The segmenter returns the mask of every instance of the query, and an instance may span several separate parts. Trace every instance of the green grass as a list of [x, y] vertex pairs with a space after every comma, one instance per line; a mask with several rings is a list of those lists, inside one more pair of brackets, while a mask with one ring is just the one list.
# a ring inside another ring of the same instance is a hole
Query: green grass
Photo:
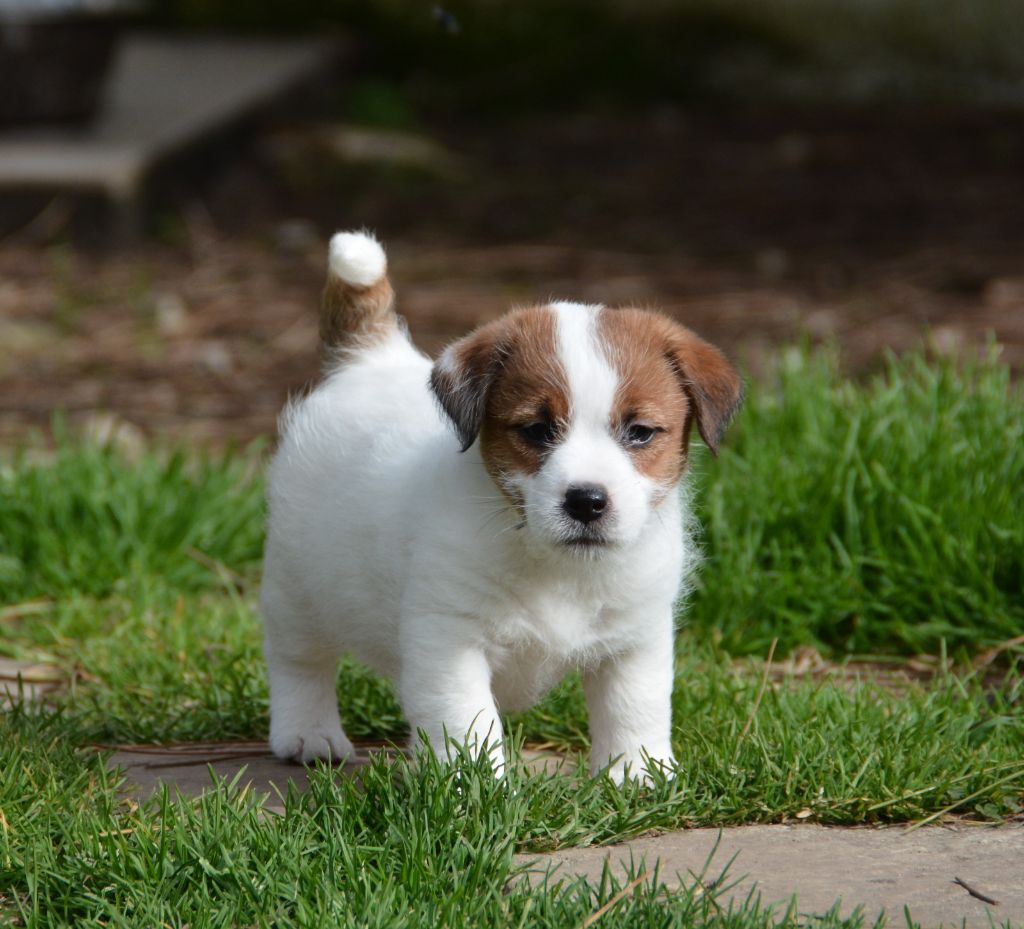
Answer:
[[[762, 654], [777, 636], [783, 652], [801, 643], [834, 653], [934, 653], [942, 646], [969, 651], [1003, 642], [1024, 627], [1024, 398], [1005, 368], [992, 360], [974, 365], [928, 364], [919, 357], [890, 362], [883, 373], [863, 386], [842, 379], [827, 355], [792, 354], [773, 385], [753, 387], [717, 461], [698, 455], [696, 501], [707, 558], [685, 616], [691, 628], [735, 654]], [[63, 440], [55, 458], [38, 462], [21, 455], [0, 468], [0, 602], [13, 603], [39, 597], [126, 595], [132, 602], [159, 603], [221, 583], [212, 562], [250, 577], [257, 568], [262, 538], [262, 494], [258, 452], [201, 459], [153, 452], [132, 463], [110, 450]]]
[[[755, 386], [719, 461], [700, 459], [697, 497], [708, 558], [678, 646], [674, 741], [680, 764], [677, 778], [621, 791], [604, 780], [515, 773], [499, 785], [468, 762], [455, 771], [379, 759], [357, 783], [320, 771], [307, 794], [291, 796], [284, 817], [261, 815], [254, 798], [222, 783], [194, 804], [160, 797], [139, 808], [121, 798], [92, 743], [264, 737], [267, 725], [267, 697], [255, 603], [262, 516], [259, 449], [203, 458], [155, 449], [130, 462], [114, 451], [60, 438], [55, 455], [15, 454], [0, 469], [0, 654], [58, 665], [72, 682], [57, 711], [0, 713], [0, 924], [149, 926], [318, 925], [579, 925], [619, 890], [609, 874], [600, 886], [577, 882], [535, 891], [516, 884], [512, 853], [608, 842], [654, 829], [807, 819], [824, 823], [905, 822], [956, 814], [993, 821], [1024, 816], [1024, 678], [1009, 649], [997, 674], [945, 673], [895, 692], [868, 681], [787, 679], [762, 691], [762, 663], [743, 654], [812, 643], [841, 657], [846, 652], [972, 651], [1017, 634], [1024, 625], [1022, 598], [1022, 399], [1003, 367], [894, 362], [876, 379], [858, 386], [840, 379], [828, 359], [793, 355], [774, 384]], [[755, 927], [808, 925], [807, 918], [748, 906], [726, 913], [694, 884], [679, 892], [644, 884], [605, 917], [625, 926], [674, 925]], [[348, 665], [338, 679], [343, 720], [353, 736], [401, 739], [407, 730], [389, 685]], [[515, 738], [585, 749], [586, 713], [578, 680], [570, 678], [537, 708], [508, 721]], [[813, 925], [857, 925], [832, 913]]]
[[7, 604], [42, 596], [60, 598], [79, 594], [102, 596], [116, 592], [138, 593], [156, 579], [172, 591], [191, 592], [210, 586], [210, 571], [199, 561], [203, 556], [250, 571], [262, 552], [263, 504], [255, 450], [244, 456], [196, 457], [179, 450], [166, 454], [152, 452], [136, 463], [119, 456], [109, 447], [71, 442], [58, 427], [56, 455], [39, 464], [21, 454], [0, 465], [0, 599]]
[[708, 558], [687, 619], [700, 633], [718, 636], [728, 651], [762, 653], [776, 636], [784, 648], [803, 643], [836, 652], [936, 652], [941, 646], [969, 651], [1014, 637], [1024, 629], [1024, 394], [1010, 383], [1008, 369], [993, 360], [958, 367], [948, 361], [929, 365], [920, 356], [887, 363], [885, 371], [862, 386], [840, 379], [830, 358], [792, 354], [782, 366], [776, 386], [753, 389], [718, 462], [702, 461], [704, 492], [698, 499]]

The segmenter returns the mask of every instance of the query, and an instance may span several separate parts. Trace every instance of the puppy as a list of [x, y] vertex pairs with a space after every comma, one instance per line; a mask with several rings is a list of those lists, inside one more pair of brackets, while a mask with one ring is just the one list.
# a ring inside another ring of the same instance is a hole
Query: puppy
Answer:
[[561, 302], [513, 311], [450, 345], [434, 364], [413, 346], [396, 314], [382, 247], [366, 233], [339, 233], [332, 238], [321, 320], [326, 378], [311, 394], [285, 409], [280, 447], [269, 469], [269, 522], [262, 592], [271, 698], [270, 748], [282, 759], [343, 761], [354, 750], [340, 723], [335, 690], [337, 659], [345, 652], [395, 681], [411, 730], [442, 754], [458, 741], [477, 756], [485, 745], [498, 772], [505, 765], [499, 713], [533, 705], [573, 667], [582, 671], [590, 721], [593, 772], [606, 768], [614, 780], [674, 761], [670, 742], [674, 604], [697, 557], [680, 482], [687, 468], [689, 435], [694, 424], [713, 453], [741, 398], [741, 380], [720, 352], [685, 328], [656, 313]]

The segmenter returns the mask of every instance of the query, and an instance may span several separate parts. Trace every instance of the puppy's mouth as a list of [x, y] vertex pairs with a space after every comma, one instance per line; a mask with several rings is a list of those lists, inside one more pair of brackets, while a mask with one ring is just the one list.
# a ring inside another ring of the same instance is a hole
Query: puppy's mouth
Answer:
[[590, 550], [594, 550], [604, 548], [610, 546], [610, 540], [602, 534], [590, 532], [581, 532], [562, 540], [562, 546], [569, 549]]
[[[564, 550], [589, 551], [595, 551], [612, 546], [614, 541], [603, 535], [592, 532], [582, 532], [566, 537], [559, 538], [556, 543], [557, 547]], [[528, 524], [525, 517], [513, 527], [517, 530], [525, 529]]]

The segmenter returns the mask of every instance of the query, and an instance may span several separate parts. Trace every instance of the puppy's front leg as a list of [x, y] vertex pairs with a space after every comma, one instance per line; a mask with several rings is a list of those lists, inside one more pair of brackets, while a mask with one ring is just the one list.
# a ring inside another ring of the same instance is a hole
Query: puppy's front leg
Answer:
[[632, 777], [645, 777], [646, 757], [654, 764], [674, 765], [670, 736], [671, 724], [671, 700], [674, 676], [673, 627], [671, 607], [662, 607], [651, 628], [649, 616], [638, 617], [639, 629], [646, 623], [645, 638], [627, 651], [608, 658], [584, 673], [584, 687], [588, 705], [592, 746], [591, 769], [593, 775], [610, 764], [608, 775], [618, 783], [622, 783], [627, 765]]
[[469, 621], [427, 615], [404, 622], [402, 640], [402, 666], [400, 680], [401, 701], [417, 743], [421, 730], [438, 756], [451, 758], [453, 753], [446, 743], [446, 738], [457, 744], [465, 744], [474, 758], [478, 757], [486, 741], [489, 756], [497, 774], [501, 775], [505, 763], [500, 719], [491, 688], [491, 667]]
[[299, 657], [282, 654], [269, 635], [265, 647], [268, 665], [270, 689], [270, 748], [279, 758], [295, 760], [305, 764], [320, 759], [341, 763], [354, 755], [354, 748], [344, 732], [340, 722], [335, 684], [337, 671], [337, 658], [332, 652], [315, 656], [309, 654]]

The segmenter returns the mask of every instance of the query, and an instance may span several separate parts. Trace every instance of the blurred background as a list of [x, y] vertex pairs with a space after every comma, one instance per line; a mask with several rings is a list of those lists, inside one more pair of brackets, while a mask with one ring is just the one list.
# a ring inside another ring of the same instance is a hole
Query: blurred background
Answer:
[[152, 0], [0, 0], [0, 444], [17, 445], [63, 410], [74, 427], [131, 440], [170, 435], [217, 445], [272, 434], [280, 404], [317, 374], [316, 313], [329, 233], [338, 228], [369, 227], [387, 243], [400, 306], [418, 342], [429, 351], [513, 305], [556, 297], [659, 306], [723, 347], [754, 376], [770, 370], [781, 349], [802, 341], [834, 343], [851, 374], [874, 369], [886, 351], [972, 352], [994, 335], [1015, 372], [1024, 367], [1024, 0], [473, 0], [436, 5], [385, 0]]

